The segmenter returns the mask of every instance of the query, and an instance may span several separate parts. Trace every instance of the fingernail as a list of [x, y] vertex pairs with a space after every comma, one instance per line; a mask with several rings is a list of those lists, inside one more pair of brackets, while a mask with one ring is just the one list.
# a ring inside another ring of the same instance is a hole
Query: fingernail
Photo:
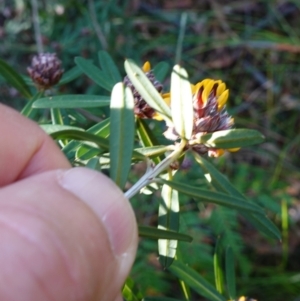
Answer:
[[137, 232], [135, 217], [129, 201], [124, 196], [121, 190], [106, 176], [98, 172], [89, 169], [78, 167], [80, 168], [74, 168], [67, 171], [63, 171], [59, 178], [59, 182], [62, 187], [75, 195], [90, 207], [104, 226], [108, 235], [111, 244], [111, 248], [117, 257], [129, 251], [135, 247]]

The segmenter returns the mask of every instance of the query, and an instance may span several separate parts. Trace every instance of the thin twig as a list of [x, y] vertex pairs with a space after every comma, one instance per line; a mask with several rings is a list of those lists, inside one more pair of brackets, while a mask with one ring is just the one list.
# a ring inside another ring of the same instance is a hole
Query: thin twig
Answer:
[[37, 0], [31, 0], [32, 11], [32, 15], [34, 31], [35, 39], [38, 53], [43, 53], [43, 46], [41, 33], [40, 28], [39, 16], [38, 9], [38, 5]]
[[146, 173], [141, 177], [139, 181], [134, 184], [129, 190], [124, 193], [125, 197], [129, 199], [136, 194], [144, 187], [151, 183], [155, 178], [157, 176], [163, 171], [169, 168], [170, 164], [180, 157], [186, 144], [186, 141], [181, 141], [181, 143], [177, 145], [172, 153], [167, 156], [164, 160], [154, 167], [148, 165], [148, 167]]
[[97, 36], [104, 51], [105, 50], [106, 50], [108, 46], [107, 43], [106, 39], [102, 31], [101, 27], [98, 22], [97, 19], [95, 6], [93, 0], [89, 0], [88, 2], [90, 17], [91, 15], [91, 20], [95, 30]]

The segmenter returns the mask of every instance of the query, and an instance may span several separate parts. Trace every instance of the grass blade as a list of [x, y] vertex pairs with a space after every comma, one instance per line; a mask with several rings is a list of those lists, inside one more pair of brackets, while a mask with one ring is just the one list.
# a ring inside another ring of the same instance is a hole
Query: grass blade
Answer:
[[129, 88], [124, 88], [123, 83], [117, 83], [113, 89], [111, 98], [110, 129], [110, 176], [117, 184], [121, 189], [124, 187], [131, 167], [131, 160], [133, 151], [135, 127], [133, 108], [134, 106], [134, 101], [132, 93]]
[[172, 273], [182, 280], [190, 287], [200, 295], [205, 297], [210, 300], [215, 301], [226, 301], [226, 299], [208, 282], [200, 275], [194, 270], [181, 262], [177, 261], [174, 261], [172, 265], [168, 268], [171, 272]]
[[235, 300], [236, 294], [236, 287], [235, 270], [234, 255], [231, 247], [229, 245], [226, 249], [225, 265], [226, 277], [226, 282], [228, 290], [229, 295], [231, 299], [231, 300]]
[[214, 265], [214, 269], [215, 281], [217, 291], [221, 294], [223, 293], [223, 275], [221, 263], [220, 248], [220, 242], [221, 238], [219, 237], [217, 241], [213, 258]]

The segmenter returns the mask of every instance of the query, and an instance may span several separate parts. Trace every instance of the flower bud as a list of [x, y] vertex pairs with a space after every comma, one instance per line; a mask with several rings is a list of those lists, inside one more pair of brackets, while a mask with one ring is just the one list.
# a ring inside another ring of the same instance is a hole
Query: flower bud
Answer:
[[63, 73], [63, 69], [61, 67], [61, 62], [56, 56], [56, 54], [52, 53], [42, 53], [33, 57], [31, 64], [31, 66], [27, 68], [28, 73], [32, 80], [37, 86], [39, 89], [44, 90], [48, 89], [58, 83], [61, 78]]

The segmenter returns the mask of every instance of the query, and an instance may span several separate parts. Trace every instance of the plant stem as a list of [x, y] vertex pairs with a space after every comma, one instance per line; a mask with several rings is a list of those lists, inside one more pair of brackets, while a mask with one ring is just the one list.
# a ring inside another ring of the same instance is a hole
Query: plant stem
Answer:
[[124, 195], [129, 199], [136, 194], [144, 187], [151, 183], [155, 177], [159, 175], [162, 171], [166, 170], [170, 165], [173, 162], [180, 157], [186, 144], [186, 140], [182, 140], [180, 144], [177, 145], [172, 153], [170, 154], [162, 161], [154, 167], [149, 167], [146, 172], [139, 181], [134, 184]]
[[31, 0], [32, 11], [32, 15], [34, 30], [36, 44], [38, 53], [42, 53], [43, 51], [43, 45], [41, 33], [40, 28], [39, 16], [38, 9], [38, 4], [37, 0]]

